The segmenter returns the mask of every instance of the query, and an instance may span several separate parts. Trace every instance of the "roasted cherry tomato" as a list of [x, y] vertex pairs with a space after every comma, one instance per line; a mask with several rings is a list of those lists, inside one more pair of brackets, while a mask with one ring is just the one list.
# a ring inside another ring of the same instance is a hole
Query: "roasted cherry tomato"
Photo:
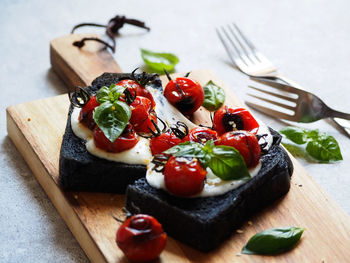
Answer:
[[190, 130], [188, 135], [184, 137], [182, 141], [184, 142], [189, 141], [196, 142], [204, 144], [209, 140], [213, 140], [215, 142], [217, 139], [218, 135], [216, 131], [205, 127], [197, 127]]
[[202, 166], [200, 162], [195, 158], [191, 158], [177, 157], [171, 156], [165, 165], [164, 170], [164, 175], [165, 185], [168, 191], [173, 194], [177, 196], [190, 196], [199, 193], [203, 188], [204, 184], [204, 180], [206, 176], [207, 172]]
[[224, 106], [217, 111], [215, 113], [213, 121], [213, 127], [218, 133], [220, 135], [233, 130], [246, 130], [256, 134], [258, 130], [259, 126], [258, 122], [254, 118], [250, 113], [250, 112], [243, 108], [229, 108], [228, 106]]
[[153, 110], [152, 110], [149, 115], [147, 119], [141, 123], [137, 125], [134, 125], [135, 131], [137, 132], [146, 133], [150, 133], [150, 129], [155, 132], [156, 130], [156, 128], [153, 122], [157, 125], [157, 116], [155, 111]]
[[163, 230], [161, 225], [154, 217], [147, 215], [142, 214], [138, 214], [131, 217], [124, 222], [119, 228], [116, 235], [116, 241], [118, 246], [129, 260], [135, 262], [148, 262], [157, 258], [164, 248], [166, 244], [167, 234]]
[[186, 115], [189, 115], [196, 111], [203, 103], [204, 97], [204, 93], [203, 89], [199, 83], [191, 79], [185, 77], [181, 77], [169, 81], [164, 90], [164, 95], [170, 103], [176, 107], [179, 111]]
[[128, 124], [121, 135], [113, 142], [110, 141], [104, 134], [101, 129], [96, 126], [96, 127], [93, 134], [94, 140], [96, 147], [97, 147], [106, 151], [116, 153], [124, 151], [129, 149], [133, 147], [137, 144], [138, 140], [137, 136], [131, 124]]
[[[136, 92], [136, 96], [140, 96], [148, 98], [151, 102], [152, 104], [152, 108], [156, 107], [155, 106], [155, 102], [152, 95], [150, 91], [138, 84], [136, 81], [132, 80], [127, 80], [127, 79], [119, 82], [115, 85], [119, 85], [127, 88], [131, 94], [135, 96], [135, 92]], [[124, 93], [121, 97], [123, 98], [125, 96]]]
[[182, 140], [176, 136], [173, 132], [169, 131], [165, 132], [160, 135], [151, 139], [150, 143], [150, 147], [152, 154], [152, 155], [159, 154], [168, 149], [180, 143]]
[[141, 96], [137, 96], [133, 102], [129, 105], [131, 110], [132, 110], [132, 114], [130, 119], [130, 123], [135, 127], [142, 124], [145, 120], [146, 121], [152, 110], [152, 106], [151, 101], [147, 98]]
[[253, 167], [257, 165], [259, 161], [261, 154], [261, 149], [257, 138], [254, 134], [243, 130], [238, 131], [234, 131], [228, 132], [223, 134], [216, 143], [216, 145], [225, 145], [233, 147], [237, 149], [240, 153], [244, 159], [247, 167]]
[[81, 110], [79, 116], [79, 121], [85, 126], [91, 130], [93, 130], [96, 124], [93, 118], [93, 111], [99, 104], [96, 99], [96, 96], [92, 96], [87, 103]]

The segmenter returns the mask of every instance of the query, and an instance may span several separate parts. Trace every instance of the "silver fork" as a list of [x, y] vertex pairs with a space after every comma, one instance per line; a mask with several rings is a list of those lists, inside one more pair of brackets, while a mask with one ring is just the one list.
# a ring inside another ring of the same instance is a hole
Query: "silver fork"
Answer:
[[251, 96], [258, 99], [277, 106], [283, 109], [289, 110], [293, 113], [292, 115], [259, 105], [247, 101], [247, 105], [260, 111], [272, 116], [291, 121], [307, 123], [330, 117], [335, 117], [350, 120], [350, 114], [337, 111], [330, 108], [317, 96], [309, 92], [294, 87], [287, 84], [283, 84], [266, 78], [257, 78], [253, 77], [250, 79], [284, 92], [284, 95], [251, 86], [248, 86], [253, 89], [284, 101], [295, 103], [295, 107], [283, 102], [279, 102], [254, 95], [248, 94]]
[[[251, 77], [259, 78], [263, 78], [266, 80], [270, 80], [278, 82], [282, 82], [286, 84], [290, 87], [294, 86], [300, 94], [299, 98], [295, 103], [299, 103], [303, 100], [300, 97], [308, 94], [308, 100], [302, 101], [305, 108], [305, 103], [313, 101], [320, 101], [325, 105], [318, 97], [306, 91], [299, 85], [293, 81], [281, 75], [277, 72], [277, 68], [273, 64], [273, 63], [264, 56], [243, 33], [234, 22], [232, 25], [222, 26], [216, 29], [216, 31], [232, 63], [242, 72]], [[323, 118], [330, 117], [350, 138], [350, 122], [342, 119], [336, 118], [340, 116], [327, 116], [325, 114]], [[275, 115], [277, 112], [272, 113], [270, 109], [265, 107], [261, 108], [260, 105], [260, 111], [264, 113], [270, 113], [271, 116], [282, 118], [281, 115]], [[296, 118], [293, 120], [289, 117], [284, 119], [295, 121], [301, 121]], [[318, 98], [314, 100], [310, 100], [311, 97]], [[305, 91], [304, 95], [300, 93]], [[267, 102], [273, 102], [269, 101], [264, 100]], [[254, 107], [251, 103], [250, 106]], [[322, 105], [319, 102], [318, 105]], [[288, 116], [282, 115], [286, 117]]]

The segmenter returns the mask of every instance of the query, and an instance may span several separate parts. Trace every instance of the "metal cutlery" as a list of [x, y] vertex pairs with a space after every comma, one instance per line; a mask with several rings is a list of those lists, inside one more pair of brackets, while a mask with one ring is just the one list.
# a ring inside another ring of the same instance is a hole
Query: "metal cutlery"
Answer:
[[[275, 117], [293, 121], [306, 122], [315, 121], [320, 119], [330, 117], [350, 138], [350, 122], [343, 119], [349, 119], [347, 114], [332, 110], [327, 106], [315, 95], [306, 91], [299, 85], [293, 81], [279, 74], [276, 68], [271, 61], [264, 56], [244, 34], [234, 22], [232, 25], [222, 26], [216, 29], [217, 34], [223, 45], [232, 63], [242, 72], [257, 81], [257, 78], [263, 78], [262, 82], [269, 85], [274, 87], [279, 86], [281, 91], [282, 87], [289, 87], [290, 92], [294, 88], [294, 93], [298, 95], [298, 99], [292, 101], [297, 105], [293, 108], [286, 108], [291, 106], [285, 104], [277, 105], [279, 102], [273, 101], [259, 97], [257, 98], [289, 110], [295, 113], [294, 115], [287, 115], [284, 113], [272, 110], [272, 109], [247, 102], [247, 105], [257, 109], [262, 112]], [[278, 94], [279, 97], [269, 93], [269, 95], [277, 97], [281, 100], [283, 95]], [[316, 103], [316, 105], [311, 104], [307, 106], [307, 103]], [[261, 89], [257, 89], [261, 92], [265, 92]], [[288, 98], [289, 102], [291, 102], [290, 98]]]

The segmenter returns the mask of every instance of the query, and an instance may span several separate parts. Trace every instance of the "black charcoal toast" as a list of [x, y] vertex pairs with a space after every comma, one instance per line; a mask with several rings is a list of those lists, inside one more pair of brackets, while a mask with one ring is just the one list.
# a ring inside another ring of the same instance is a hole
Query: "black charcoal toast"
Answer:
[[[145, 176], [146, 172], [146, 166], [114, 162], [94, 156], [87, 151], [85, 145], [85, 141], [77, 137], [73, 132], [71, 126], [71, 115], [74, 107], [71, 105], [69, 110], [66, 128], [61, 147], [59, 163], [59, 183], [62, 188], [67, 191], [76, 191], [99, 192], [117, 193], [121, 194], [125, 193], [126, 187], [136, 180]], [[117, 83], [121, 80], [126, 79], [132, 79], [131, 74], [105, 73], [94, 80], [91, 85], [85, 89], [94, 94], [102, 87]], [[157, 89], [162, 89], [161, 82], [157, 74], [146, 74], [150, 80], [149, 85]], [[141, 78], [141, 74], [135, 74], [135, 78]]]
[[288, 155], [279, 145], [281, 137], [277, 132], [271, 130], [274, 139], [273, 144], [269, 151], [261, 157], [262, 167], [258, 174], [246, 183], [237, 188], [219, 196], [195, 198], [179, 198], [167, 193], [166, 191], [151, 187], [144, 178], [138, 180], [127, 188], [126, 209], [132, 213], [142, 213], [149, 214], [157, 218], [163, 226], [164, 230], [172, 237], [197, 249], [203, 251], [209, 251], [214, 249], [230, 236], [234, 230], [238, 228], [250, 216], [287, 193], [290, 187], [290, 180], [293, 170], [293, 165]]

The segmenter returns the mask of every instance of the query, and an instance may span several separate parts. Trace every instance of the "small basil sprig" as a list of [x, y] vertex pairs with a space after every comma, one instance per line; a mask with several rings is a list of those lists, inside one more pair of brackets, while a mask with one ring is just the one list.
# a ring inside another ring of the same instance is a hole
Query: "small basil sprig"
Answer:
[[240, 153], [234, 148], [229, 146], [215, 146], [212, 140], [210, 140], [204, 145], [194, 142], [187, 142], [179, 144], [163, 152], [166, 154], [169, 154], [180, 157], [188, 157], [197, 158], [201, 163], [205, 167], [209, 167], [213, 172], [217, 176], [223, 180], [231, 180], [246, 179], [251, 178], [247, 168], [244, 160]]
[[169, 72], [173, 71], [176, 65], [179, 61], [178, 57], [176, 55], [169, 53], [159, 53], [144, 49], [140, 49], [141, 51], [141, 56], [146, 65], [148, 66], [152, 69], [158, 72], [164, 72], [164, 69]]
[[204, 92], [204, 96], [203, 107], [210, 111], [214, 111], [218, 109], [224, 104], [225, 100], [225, 93], [223, 89], [215, 84], [211, 79], [203, 88]]
[[124, 92], [125, 88], [120, 86], [112, 85], [108, 88], [105, 86], [100, 89], [96, 95], [96, 99], [101, 104], [93, 111], [93, 118], [97, 125], [108, 139], [113, 142], [121, 135], [130, 119], [131, 115], [131, 110], [129, 106], [124, 102], [118, 100], [122, 93]]
[[102, 103], [107, 101], [112, 102], [117, 101], [124, 91], [125, 91], [126, 87], [120, 86], [119, 85], [111, 84], [110, 87], [103, 86], [103, 87], [99, 89], [98, 93], [96, 94], [96, 98], [98, 102], [98, 103], [102, 104]]
[[301, 145], [307, 143], [305, 150], [311, 156], [317, 160], [323, 162], [338, 161], [343, 159], [341, 153], [340, 148], [335, 138], [325, 133], [321, 133], [317, 130], [309, 130], [296, 127], [287, 127], [279, 131], [284, 134], [289, 140], [297, 144]]
[[304, 230], [304, 228], [294, 227], [287, 227], [283, 228], [272, 228], [261, 232], [256, 234], [252, 237], [250, 239], [247, 243], [242, 249], [242, 253], [247, 254], [256, 254], [271, 255], [281, 253], [289, 250], [294, 247], [297, 242], [299, 241]]

